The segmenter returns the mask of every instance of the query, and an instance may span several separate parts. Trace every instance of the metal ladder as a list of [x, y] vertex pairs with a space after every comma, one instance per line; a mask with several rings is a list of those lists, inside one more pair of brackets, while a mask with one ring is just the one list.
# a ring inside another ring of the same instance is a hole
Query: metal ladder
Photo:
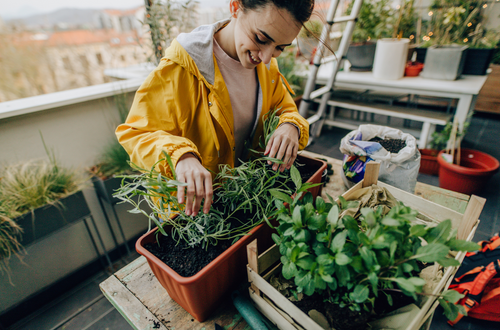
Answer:
[[[322, 63], [323, 56], [326, 46], [320, 41], [312, 63], [310, 66], [308, 79], [305, 88], [302, 100], [299, 108], [299, 112], [309, 123], [311, 127], [310, 132], [309, 145], [315, 137], [319, 137], [324, 121], [324, 117], [328, 101], [331, 97], [334, 91], [334, 84], [338, 70], [342, 65], [350, 43], [355, 24], [357, 20], [363, 0], [354, 0], [351, 12], [349, 16], [343, 16], [335, 18], [335, 16], [340, 0], [332, 0], [327, 13], [326, 21], [321, 34], [320, 40], [329, 40], [330, 33], [332, 29], [333, 24], [347, 22], [346, 27], [342, 35], [340, 44], [334, 60], [332, 73], [324, 87], [314, 90], [316, 83], [317, 74]], [[315, 99], [322, 97], [317, 113], [307, 118], [308, 111]]]

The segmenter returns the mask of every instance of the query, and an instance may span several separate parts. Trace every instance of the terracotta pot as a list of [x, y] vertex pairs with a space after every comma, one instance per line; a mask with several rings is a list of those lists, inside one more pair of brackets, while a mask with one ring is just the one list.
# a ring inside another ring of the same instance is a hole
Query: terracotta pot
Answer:
[[430, 175], [435, 175], [435, 176], [439, 175], [439, 164], [437, 160], [437, 155], [438, 157], [439, 150], [429, 149], [419, 149], [421, 155], [421, 159], [419, 173], [422, 173]]
[[423, 69], [424, 65], [423, 63], [415, 62], [407, 62], [405, 69], [405, 76], [414, 77], [414, 76], [418, 76]]
[[[246, 266], [247, 262], [246, 251], [246, 246], [255, 239], [259, 241], [258, 251], [265, 251], [274, 244], [270, 235], [274, 232], [267, 224], [262, 224], [253, 229], [201, 270], [196, 275], [189, 277], [182, 277], [150, 252], [143, 247], [149, 243], [156, 242], [156, 229], [152, 230], [140, 238], [136, 244], [136, 251], [145, 257], [151, 269], [160, 283], [167, 291], [169, 296], [200, 322], [206, 320], [223, 299], [230, 299], [228, 294], [241, 283], [246, 282]], [[300, 163], [319, 168], [307, 182], [320, 183], [322, 175], [327, 167], [327, 162], [299, 155], [297, 159]], [[321, 185], [310, 189], [314, 197], [321, 192]]]
[[439, 174], [439, 187], [451, 190], [469, 195], [480, 193], [481, 189], [485, 186], [490, 178], [498, 171], [500, 164], [498, 160], [488, 154], [474, 150], [466, 149], [461, 149], [460, 165], [452, 164], [448, 163], [443, 159], [442, 155], [445, 151], [441, 151], [438, 156], [438, 161], [440, 165]]

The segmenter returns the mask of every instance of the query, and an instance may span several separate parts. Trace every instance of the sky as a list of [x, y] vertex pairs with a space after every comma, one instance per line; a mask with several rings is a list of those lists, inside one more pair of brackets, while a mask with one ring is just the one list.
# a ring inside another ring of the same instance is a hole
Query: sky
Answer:
[[[49, 12], [64, 8], [75, 8], [98, 9], [108, 8], [119, 9], [124, 9], [136, 7], [144, 4], [144, 0], [0, 0], [0, 17], [5, 19], [29, 16], [31, 15]], [[229, 0], [198, 0], [199, 5], [202, 7], [213, 7], [224, 6], [228, 4]]]

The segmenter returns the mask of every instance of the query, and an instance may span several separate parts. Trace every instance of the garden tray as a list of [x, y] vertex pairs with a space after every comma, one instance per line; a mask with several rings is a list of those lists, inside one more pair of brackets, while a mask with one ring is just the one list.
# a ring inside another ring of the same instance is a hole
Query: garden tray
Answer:
[[[281, 294], [267, 281], [271, 275], [281, 271], [280, 255], [279, 248], [275, 245], [260, 255], [258, 255], [257, 242], [253, 241], [247, 248], [248, 262], [247, 269], [250, 285], [250, 296], [256, 307], [260, 311], [281, 329], [292, 329], [325, 330]], [[472, 196], [464, 215], [447, 208], [391, 186], [377, 181], [377, 174], [371, 175], [367, 173], [365, 179], [343, 194], [344, 198], [348, 199], [351, 194], [360, 188], [374, 184], [387, 188], [394, 197], [408, 206], [431, 218], [441, 221], [447, 219], [451, 219], [453, 227], [458, 229], [458, 238], [471, 241], [479, 223], [479, 216], [482, 210], [485, 200], [476, 196]], [[417, 315], [408, 320], [405, 330], [418, 330], [433, 313], [438, 304], [435, 297], [428, 297], [421, 301]], [[458, 267], [447, 267], [441, 280], [432, 292], [437, 295], [447, 289]], [[461, 263], [465, 255], [465, 251], [457, 254], [456, 259]]]

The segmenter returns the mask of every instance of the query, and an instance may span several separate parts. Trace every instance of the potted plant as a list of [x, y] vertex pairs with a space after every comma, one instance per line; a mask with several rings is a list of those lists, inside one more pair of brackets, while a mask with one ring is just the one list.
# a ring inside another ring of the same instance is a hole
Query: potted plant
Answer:
[[[164, 154], [173, 176], [169, 178], [156, 171], [154, 167], [148, 171], [141, 169], [142, 174], [121, 176], [129, 181], [124, 183], [115, 196], [135, 206], [131, 212], [145, 214], [156, 227], [143, 236], [137, 241], [136, 248], [139, 253], [145, 256], [154, 274], [172, 298], [200, 322], [206, 319], [231, 289], [244, 280], [245, 274], [245, 248], [249, 241], [257, 237], [261, 240], [261, 248], [267, 248], [272, 244], [271, 235], [271, 216], [274, 209], [273, 199], [277, 196], [290, 196], [296, 190], [292, 188], [295, 183], [302, 182], [300, 171], [295, 167], [286, 172], [273, 171], [267, 164], [268, 157], [260, 157], [249, 161], [236, 168], [222, 166], [215, 179], [214, 192], [214, 202], [208, 214], [202, 214], [192, 217], [185, 214], [175, 195], [179, 186], [186, 185], [177, 181], [169, 155]], [[302, 174], [310, 178], [310, 183], [301, 186], [302, 190], [311, 189], [317, 194], [321, 188], [321, 177], [327, 165], [322, 161], [298, 156], [298, 163], [309, 163], [309, 171], [302, 167]], [[268, 116], [264, 125], [265, 135], [269, 137], [277, 126], [276, 116]], [[148, 204], [152, 211], [148, 212], [144, 210], [143, 204]], [[138, 196], [140, 200], [134, 200], [133, 196]], [[315, 174], [310, 174], [311, 166]], [[164, 247], [167, 253], [160, 251]]]
[[465, 57], [468, 46], [455, 43], [459, 42], [470, 24], [477, 18], [480, 12], [480, 8], [471, 6], [466, 2], [460, 5], [454, 5], [447, 2], [447, 0], [442, 0], [439, 2], [435, 2], [433, 6], [435, 9], [432, 18], [432, 30], [424, 39], [431, 45], [427, 50], [425, 58], [424, 68], [421, 74], [422, 77], [431, 79], [452, 80], [458, 79], [462, 73], [465, 61]]
[[481, 24], [478, 24], [475, 31], [462, 41], [470, 41], [465, 60], [463, 74], [472, 75], [485, 75], [488, 68], [492, 60], [496, 50], [496, 48], [500, 40], [500, 33], [492, 30], [486, 31], [482, 28]]
[[[448, 318], [453, 320], [461, 308], [453, 304], [462, 296], [453, 290], [445, 291], [446, 283], [453, 275], [465, 254], [461, 252], [456, 258], [448, 256], [450, 251], [473, 251], [478, 245], [472, 242], [471, 226], [477, 225], [477, 217], [449, 220], [424, 218], [420, 212], [429, 214], [431, 208], [436, 208], [418, 197], [398, 190], [379, 182], [376, 186], [361, 183], [346, 193], [336, 201], [330, 198], [329, 202], [308, 196], [301, 200], [292, 200], [288, 209], [277, 202], [279, 226], [277, 234], [272, 235], [277, 246], [265, 252], [257, 262], [249, 250], [249, 281], [255, 285], [251, 292], [251, 297], [263, 313], [277, 322], [297, 324], [306, 329], [357, 329], [369, 322], [373, 328], [385, 328], [418, 329], [436, 300], [442, 305]], [[438, 264], [445, 268], [445, 274], [434, 288], [425, 287], [431, 278], [426, 280], [420, 273], [436, 269]], [[409, 208], [392, 196], [391, 192], [398, 192], [398, 198], [413, 206]], [[397, 309], [391, 318], [378, 319], [386, 312]], [[439, 207], [434, 214], [444, 216], [449, 210]], [[278, 257], [282, 264], [266, 270]], [[282, 316], [274, 311], [281, 310], [293, 319]], [[402, 309], [403, 301], [415, 303]], [[402, 319], [398, 325], [394, 323], [399, 315]], [[457, 224], [462, 227], [457, 238]], [[413, 209], [416, 205], [422, 209]], [[257, 270], [253, 265], [259, 265]]]
[[312, 61], [314, 55], [315, 49], [318, 43], [318, 39], [321, 34], [323, 27], [322, 22], [318, 20], [312, 19], [304, 24], [304, 27], [301, 29], [297, 38], [298, 56], [304, 56], [307, 60], [308, 63]]
[[90, 211], [81, 190], [82, 178], [75, 170], [65, 168], [59, 165], [52, 153], [48, 153], [49, 159], [33, 160], [19, 164], [7, 165], [0, 170], [0, 217], [2, 221], [2, 233], [6, 233], [4, 238], [9, 238], [11, 242], [10, 246], [6, 243], [3, 254], [3, 264], [5, 265], [13, 251], [19, 250], [20, 245], [25, 247], [70, 224], [90, 216]]
[[397, 80], [403, 77], [407, 60], [410, 41], [409, 37], [414, 34], [413, 26], [415, 21], [415, 16], [413, 6], [413, 0], [408, 1], [404, 0], [397, 8], [397, 12], [392, 15], [392, 21], [388, 21], [391, 28], [392, 36], [377, 40], [377, 46], [374, 59], [373, 72], [374, 77], [381, 79]]
[[[370, 71], [372, 70], [376, 46], [376, 40], [380, 38], [389, 36], [390, 32], [387, 28], [387, 21], [391, 16], [391, 12], [388, 0], [381, 0], [383, 1], [365, 2], [361, 7], [357, 23], [354, 28], [351, 41], [346, 56], [350, 63], [352, 71]], [[350, 14], [354, 2], [351, 2], [346, 12]]]
[[279, 69], [281, 74], [283, 75], [290, 86], [294, 94], [294, 98], [295, 104], [299, 107], [302, 96], [304, 90], [304, 86], [305, 80], [304, 78], [296, 73], [307, 70], [307, 65], [302, 61], [298, 60], [296, 53], [296, 49], [291, 47], [287, 47], [277, 59]]

